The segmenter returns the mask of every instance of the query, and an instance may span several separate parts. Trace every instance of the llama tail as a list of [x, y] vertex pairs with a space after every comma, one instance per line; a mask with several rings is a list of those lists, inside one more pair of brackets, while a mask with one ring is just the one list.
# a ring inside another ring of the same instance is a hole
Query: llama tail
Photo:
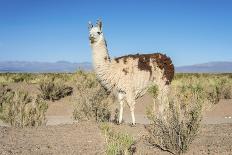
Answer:
[[170, 84], [174, 76], [174, 72], [175, 72], [174, 66], [170, 57], [169, 57], [164, 54], [158, 53], [156, 53], [152, 56], [155, 57], [155, 61], [157, 64], [159, 68], [164, 70], [164, 74], [163, 78], [166, 78], [167, 82], [166, 80], [166, 84]]

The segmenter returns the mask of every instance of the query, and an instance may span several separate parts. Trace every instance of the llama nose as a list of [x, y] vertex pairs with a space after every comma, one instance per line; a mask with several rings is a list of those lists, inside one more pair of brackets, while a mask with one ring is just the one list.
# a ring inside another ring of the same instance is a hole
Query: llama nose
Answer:
[[93, 39], [94, 37], [94, 35], [90, 34], [89, 37], [89, 39]]

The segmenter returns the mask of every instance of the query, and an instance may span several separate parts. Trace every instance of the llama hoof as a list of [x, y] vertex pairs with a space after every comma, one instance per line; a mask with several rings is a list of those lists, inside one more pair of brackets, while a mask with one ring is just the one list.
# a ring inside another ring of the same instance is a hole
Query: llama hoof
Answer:
[[131, 123], [130, 126], [132, 127], [136, 127], [136, 122], [135, 124]]
[[123, 119], [121, 122], [117, 121], [116, 122], [117, 125], [123, 125], [121, 124], [125, 123]]
[[122, 122], [116, 122], [116, 125], [122, 125], [124, 123]]

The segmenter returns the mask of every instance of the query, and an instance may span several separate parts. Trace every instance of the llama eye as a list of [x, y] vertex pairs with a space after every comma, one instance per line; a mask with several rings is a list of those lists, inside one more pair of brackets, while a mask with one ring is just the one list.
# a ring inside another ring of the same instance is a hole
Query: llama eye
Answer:
[[100, 35], [102, 33], [100, 32], [96, 32]]

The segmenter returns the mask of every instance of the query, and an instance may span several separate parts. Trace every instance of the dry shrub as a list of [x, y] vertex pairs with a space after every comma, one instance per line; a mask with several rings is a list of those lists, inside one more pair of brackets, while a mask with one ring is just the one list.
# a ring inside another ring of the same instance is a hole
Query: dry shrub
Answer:
[[13, 82], [17, 83], [22, 82], [28, 82], [33, 79], [33, 78], [32, 74], [28, 73], [13, 73], [13, 74], [12, 78]]
[[8, 88], [7, 85], [0, 84], [0, 113], [2, 110], [3, 105], [6, 101], [7, 103], [8, 97], [8, 96], [10, 93], [11, 89]]
[[76, 101], [75, 103], [73, 115], [74, 119], [79, 120], [94, 120], [98, 122], [100, 122], [109, 121], [111, 116], [110, 107], [113, 101], [112, 96], [107, 93], [106, 91], [99, 83], [96, 79], [95, 75], [91, 73], [86, 73], [81, 71], [77, 73], [76, 74], [76, 82], [75, 80], [76, 86]]
[[147, 114], [152, 123], [146, 127], [150, 133], [147, 140], [153, 145], [161, 149], [169, 152], [174, 154], [178, 154], [185, 153], [196, 136], [199, 130], [201, 119], [201, 115], [202, 107], [204, 100], [203, 93], [203, 89], [198, 86], [189, 85], [181, 87], [172, 89], [170, 94], [168, 97], [168, 101], [169, 109], [164, 113], [164, 117], [161, 115], [154, 114], [153, 111], [148, 111]]
[[73, 88], [64, 84], [63, 83], [62, 81], [56, 82], [58, 81], [54, 81], [54, 79], [48, 79], [44, 80], [44, 81], [40, 83], [39, 88], [41, 94], [40, 94], [43, 99], [45, 100], [49, 100], [53, 101], [58, 100], [65, 97], [66, 96], [68, 96], [72, 94], [73, 90]]
[[18, 91], [12, 91], [7, 97], [7, 102], [4, 102], [3, 107], [2, 113], [1, 114], [2, 118], [5, 122], [9, 123], [13, 126], [18, 127], [33, 127], [43, 125], [45, 122], [45, 113], [48, 107], [47, 103], [45, 102], [39, 97], [34, 98], [28, 95], [29, 94], [24, 92]]
[[215, 104], [217, 104], [218, 103], [220, 99], [219, 94], [219, 88], [215, 83], [211, 83], [204, 86], [206, 87], [204, 89], [206, 97], [210, 103]]
[[219, 79], [217, 85], [218, 85], [219, 97], [221, 99], [232, 99], [232, 80], [228, 79], [230, 78], [225, 77], [221, 78], [220, 77], [220, 81]]

